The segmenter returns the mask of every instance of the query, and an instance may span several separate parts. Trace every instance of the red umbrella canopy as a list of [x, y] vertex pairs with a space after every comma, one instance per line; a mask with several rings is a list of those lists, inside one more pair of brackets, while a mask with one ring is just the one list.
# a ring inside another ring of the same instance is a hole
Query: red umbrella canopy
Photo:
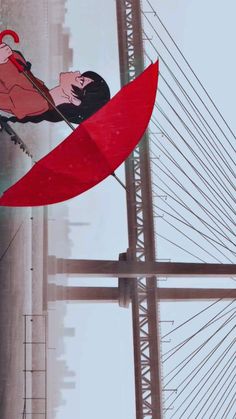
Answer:
[[65, 140], [33, 166], [29, 172], [11, 187], [5, 191], [0, 199], [0, 206], [39, 206], [57, 203], [73, 198], [91, 188], [113, 173], [116, 168], [127, 158], [143, 136], [151, 117], [156, 95], [158, 75], [158, 61], [150, 66], [133, 81], [124, 86], [107, 104], [76, 128]]

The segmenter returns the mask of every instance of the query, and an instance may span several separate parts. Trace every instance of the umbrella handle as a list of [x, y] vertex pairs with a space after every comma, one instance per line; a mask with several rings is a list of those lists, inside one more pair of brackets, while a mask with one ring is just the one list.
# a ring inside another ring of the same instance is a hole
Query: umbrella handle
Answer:
[[[1, 32], [0, 33], [0, 44], [2, 43], [3, 39], [3, 37], [8, 35], [12, 37], [13, 37], [15, 43], [19, 43], [19, 38], [18, 34], [15, 31], [8, 29]], [[10, 56], [9, 57], [10, 61], [12, 62], [19, 71], [19, 72], [23, 72], [25, 70], [23, 66], [19, 63], [13, 55], [12, 55]]]

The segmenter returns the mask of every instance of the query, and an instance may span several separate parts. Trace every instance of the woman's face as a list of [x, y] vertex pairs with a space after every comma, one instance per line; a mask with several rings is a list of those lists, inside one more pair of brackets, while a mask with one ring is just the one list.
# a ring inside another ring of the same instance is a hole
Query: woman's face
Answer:
[[60, 85], [63, 91], [68, 98], [70, 102], [74, 104], [75, 105], [79, 106], [81, 102], [79, 99], [74, 96], [72, 89], [72, 85], [76, 85], [79, 89], [83, 90], [83, 88], [92, 82], [93, 82], [93, 80], [87, 77], [82, 76], [80, 72], [76, 71], [77, 72], [68, 72], [60, 73]]

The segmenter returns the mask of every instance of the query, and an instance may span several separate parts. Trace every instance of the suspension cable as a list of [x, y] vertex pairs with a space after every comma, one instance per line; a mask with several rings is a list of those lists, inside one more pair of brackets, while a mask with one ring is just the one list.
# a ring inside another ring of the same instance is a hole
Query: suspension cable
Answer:
[[[154, 45], [151, 41], [149, 41], [154, 49], [157, 53], [168, 70], [174, 80], [188, 101], [190, 105], [194, 110], [194, 112], [198, 114], [198, 118], [200, 115], [202, 119], [214, 136], [218, 141], [221, 145], [221, 143], [219, 139], [211, 127], [208, 123], [203, 115], [195, 104], [181, 84], [168, 65], [164, 59], [160, 54]], [[218, 151], [218, 148], [216, 143], [215, 142], [212, 137], [211, 137], [213, 141], [213, 145], [210, 141], [208, 137], [209, 142], [221, 159], [223, 159], [226, 166], [231, 173], [232, 177], [236, 177], [235, 173], [234, 172], [223, 155], [223, 154]], [[225, 151], [229, 159], [234, 163], [234, 162], [231, 157], [225, 148]], [[145, 35], [146, 36], [147, 36], [145, 32], [146, 31], [143, 31]]]
[[[201, 97], [196, 90], [191, 82], [182, 69], [173, 55], [170, 51], [168, 47], [167, 47], [155, 28], [149, 19], [143, 11], [142, 13], [148, 22], [163, 45], [165, 49], [166, 49], [178, 68], [193, 90], [204, 107], [215, 123], [218, 128], [221, 132], [234, 152], [236, 152], [235, 148], [233, 146], [218, 123]], [[225, 146], [221, 143], [220, 143], [223, 149], [226, 151]]]
[[160, 18], [158, 14], [154, 9], [149, 0], [147, 0], [147, 1], [153, 12], [155, 17], [157, 18], [164, 29], [174, 44], [180, 54], [184, 60], [190, 70], [197, 80], [207, 96], [214, 107], [220, 116], [232, 135], [236, 140], [236, 137], [234, 133], [223, 116], [218, 108], [215, 104], [211, 97], [205, 88], [190, 64], [180, 49], [161, 19]]

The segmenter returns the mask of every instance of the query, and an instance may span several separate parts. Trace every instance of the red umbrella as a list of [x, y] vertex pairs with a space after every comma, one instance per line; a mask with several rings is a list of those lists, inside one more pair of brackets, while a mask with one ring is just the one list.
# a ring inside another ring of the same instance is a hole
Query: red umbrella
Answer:
[[91, 188], [113, 173], [116, 168], [129, 156], [140, 140], [146, 129], [150, 119], [155, 101], [158, 76], [158, 61], [150, 66], [133, 81], [124, 86], [107, 104], [76, 128], [67, 138], [48, 154], [35, 164], [29, 172], [11, 187], [5, 191], [0, 199], [0, 206], [41, 206], [61, 202], [74, 197]]

